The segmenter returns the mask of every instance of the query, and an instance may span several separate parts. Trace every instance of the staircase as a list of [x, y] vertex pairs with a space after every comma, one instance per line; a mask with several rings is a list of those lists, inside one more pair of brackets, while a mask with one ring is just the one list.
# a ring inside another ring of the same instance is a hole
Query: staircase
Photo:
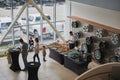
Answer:
[[[118, 62], [110, 62], [112, 63], [108, 63], [100, 65], [91, 69], [90, 69], [79, 76], [74, 80], [112, 80], [110, 79], [111, 77], [112, 71], [114, 71], [113, 68], [114, 67], [118, 66], [116, 67], [119, 68], [118, 71], [120, 68], [120, 63]], [[120, 72], [119, 71], [119, 73], [120, 73]], [[119, 76], [118, 75], [118, 77], [119, 77]]]

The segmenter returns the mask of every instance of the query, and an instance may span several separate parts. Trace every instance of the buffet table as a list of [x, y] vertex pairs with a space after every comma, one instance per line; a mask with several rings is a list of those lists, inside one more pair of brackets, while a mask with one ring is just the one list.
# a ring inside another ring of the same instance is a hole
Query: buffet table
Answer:
[[64, 64], [64, 54], [63, 54], [60, 52], [54, 49], [50, 48], [49, 47], [50, 52], [49, 57], [53, 59], [61, 64]]
[[50, 51], [49, 57], [53, 59], [63, 65], [64, 63], [64, 55], [66, 55], [70, 52], [75, 50], [73, 49], [69, 49], [69, 48], [68, 44], [60, 43], [54, 42], [56, 43], [53, 43], [49, 45], [48, 46], [48, 47]]
[[64, 64], [64, 55], [68, 53], [65, 51], [68, 51], [68, 46], [65, 44], [60, 43], [56, 42], [53, 42], [55, 43], [50, 43], [52, 44], [48, 45], [48, 47], [50, 51], [49, 57], [53, 59], [61, 64]]
[[79, 75], [86, 71], [87, 69], [88, 63], [83, 61], [79, 61], [79, 59], [73, 59], [67, 56], [67, 55], [65, 56], [64, 57], [64, 66], [69, 69], [73, 71], [74, 72]]
[[69, 49], [66, 44], [53, 43], [48, 46], [48, 47], [50, 51], [49, 57], [53, 59], [63, 65], [65, 65], [63, 66], [71, 70], [77, 74], [79, 75], [86, 71], [88, 68], [87, 69], [89, 62], [91, 62], [91, 55], [87, 54], [83, 56], [83, 54], [82, 54], [80, 59], [80, 55], [78, 51], [74, 49]]
[[21, 69], [19, 65], [19, 58], [20, 50], [15, 48], [11, 48], [8, 50], [10, 54], [12, 59], [12, 63], [11, 64], [10, 69], [14, 71], [20, 71]]

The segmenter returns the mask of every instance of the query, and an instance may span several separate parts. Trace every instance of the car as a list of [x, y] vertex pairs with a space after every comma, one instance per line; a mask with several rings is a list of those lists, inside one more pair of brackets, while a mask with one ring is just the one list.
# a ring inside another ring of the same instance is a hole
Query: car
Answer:
[[[38, 13], [34, 14], [30, 14], [28, 20], [30, 24], [36, 24], [41, 23], [39, 22], [43, 19], [44, 22], [44, 18]], [[26, 23], [26, 19], [27, 21], [26, 17], [22, 17], [19, 21], [20, 21], [21, 25], [25, 25]], [[50, 20], [51, 20], [51, 17], [47, 14], [45, 14], [46, 17]]]
[[2, 7], [4, 7], [4, 3], [3, 5], [4, 0], [0, 0], [0, 7], [4, 8]]
[[[29, 36], [30, 36], [34, 37], [34, 33], [30, 31], [29, 32]], [[25, 34], [27, 34], [27, 30], [26, 29], [22, 29], [22, 32]]]
[[2, 3], [6, 9], [10, 9], [13, 4], [13, 8], [15, 8], [17, 4], [18, 3], [14, 0], [13, 1], [9, 0], [6, 0], [2, 1]]
[[21, 5], [25, 4], [25, 0], [19, 0], [18, 3], [20, 5]]
[[[40, 25], [39, 25], [41, 20], [43, 19], [43, 21], [46, 25], [46, 22], [42, 16], [40, 14], [36, 13], [37, 14], [29, 14], [29, 16], [28, 20], [30, 25], [29, 30], [29, 31], [33, 32], [34, 28], [35, 29], [39, 30], [38, 29], [40, 30]], [[26, 19], [27, 21], [26, 17], [23, 17], [19, 19], [19, 23], [22, 25], [26, 25]], [[51, 17], [47, 14], [45, 14], [46, 17], [50, 20], [51, 20]], [[26, 27], [22, 27], [22, 29], [27, 29], [26, 28]], [[24, 30], [24, 31], [25, 31], [26, 30]], [[40, 32], [39, 33], [40, 35]]]
[[[49, 37], [53, 37], [50, 35], [53, 35], [54, 31], [53, 30], [44, 18], [38, 13], [34, 14], [29, 14], [28, 21], [29, 21], [29, 35], [33, 36], [35, 34], [33, 33], [35, 29], [37, 30], [39, 35], [41, 35], [41, 30], [42, 32], [44, 35], [44, 36], [47, 35], [46, 37], [51, 36]], [[23, 25], [26, 25], [26, 21], [27, 19], [24, 17], [22, 17], [19, 21], [20, 25], [21, 23], [23, 33], [26, 33], [27, 31], [26, 26]], [[57, 22], [56, 27], [56, 29], [60, 31], [61, 32], [62, 32], [64, 28], [64, 24], [60, 22]], [[44, 15], [48, 18], [48, 19], [51, 23], [51, 17], [47, 14]], [[43, 19], [42, 31], [41, 28], [40, 21], [42, 20]]]
[[[11, 18], [9, 17], [0, 17], [0, 38], [3, 36], [12, 22]], [[15, 37], [14, 35], [15, 40], [21, 39], [20, 38], [20, 34], [21, 36], [20, 32], [19, 23], [17, 21], [14, 26], [14, 33]], [[9, 31], [8, 35], [6, 36], [4, 41], [2, 42], [6, 41], [4, 42], [12, 41], [12, 31]]]

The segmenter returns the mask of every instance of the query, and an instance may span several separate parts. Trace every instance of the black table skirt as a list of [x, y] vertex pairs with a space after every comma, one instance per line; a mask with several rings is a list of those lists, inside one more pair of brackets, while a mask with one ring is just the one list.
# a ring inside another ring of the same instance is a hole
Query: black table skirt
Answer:
[[63, 65], [64, 63], [64, 55], [63, 54], [59, 54], [61, 53], [55, 50], [50, 48], [49, 47], [50, 52], [49, 57], [53, 59], [59, 63]]
[[79, 62], [78, 60], [78, 62], [73, 59], [69, 58], [68, 56], [64, 56], [64, 66], [69, 69], [73, 71], [74, 72], [79, 75], [86, 71], [87, 69], [88, 63], [84, 62], [85, 61], [81, 61]]
[[18, 50], [13, 49], [15, 48], [11, 48], [8, 50], [10, 54], [12, 59], [12, 63], [11, 64], [10, 69], [14, 71], [20, 71], [21, 69], [19, 65], [19, 57], [20, 51]]

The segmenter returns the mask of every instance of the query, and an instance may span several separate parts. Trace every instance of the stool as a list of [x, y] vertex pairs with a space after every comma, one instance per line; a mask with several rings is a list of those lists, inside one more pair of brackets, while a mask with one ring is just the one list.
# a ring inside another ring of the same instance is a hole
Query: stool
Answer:
[[28, 62], [27, 66], [28, 70], [28, 80], [38, 80], [38, 70], [41, 64], [38, 62]]

